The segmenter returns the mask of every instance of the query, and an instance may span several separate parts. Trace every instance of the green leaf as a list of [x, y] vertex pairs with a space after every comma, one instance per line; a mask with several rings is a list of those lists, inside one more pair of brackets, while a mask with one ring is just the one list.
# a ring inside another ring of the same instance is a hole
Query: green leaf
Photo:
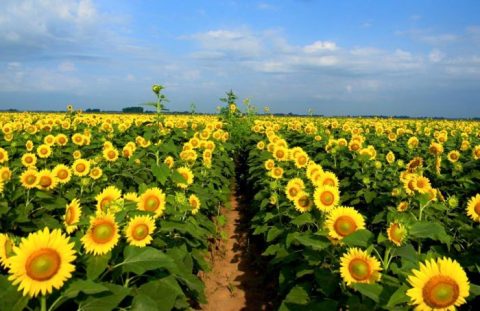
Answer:
[[143, 305], [152, 305], [154, 308], [150, 310], [169, 311], [174, 307], [177, 297], [184, 295], [182, 290], [173, 276], [169, 276], [164, 278], [146, 283], [138, 288], [138, 295], [133, 299], [132, 310], [149, 310], [140, 307]]
[[12, 285], [10, 281], [8, 281], [7, 276], [0, 275], [0, 311], [20, 311], [25, 310], [30, 298], [27, 296], [23, 296], [21, 291], [18, 291], [18, 287]]
[[140, 275], [147, 271], [152, 270], [163, 268], [170, 270], [175, 270], [176, 266], [174, 260], [161, 251], [154, 248], [149, 247], [139, 248], [132, 246], [126, 246], [124, 252], [124, 261], [114, 267], [122, 266], [123, 272], [132, 272], [136, 274]]
[[277, 227], [272, 227], [268, 232], [266, 241], [269, 242], [270, 242], [276, 239], [278, 236], [282, 234], [284, 230]]
[[152, 164], [151, 169], [153, 174], [156, 178], [157, 180], [162, 186], [166, 184], [165, 183], [170, 174], [170, 169], [166, 164], [162, 163], [158, 165], [154, 164]]
[[369, 298], [378, 303], [380, 297], [381, 291], [382, 293], [383, 288], [381, 285], [377, 284], [354, 283], [353, 288], [357, 290], [363, 295]]
[[399, 304], [405, 303], [411, 300], [410, 299], [406, 294], [407, 289], [408, 291], [408, 287], [405, 285], [403, 285], [397, 289], [392, 295], [389, 300], [386, 306], [387, 309], [391, 309], [395, 306]]
[[471, 299], [475, 297], [480, 296], [480, 286], [475, 284], [470, 283], [470, 294], [469, 298]]
[[326, 238], [321, 236], [317, 236], [305, 234], [294, 237], [296, 238], [295, 239], [295, 240], [302, 245], [309, 247], [315, 250], [322, 250], [330, 246], [331, 242]]
[[418, 255], [416, 251], [412, 245], [410, 244], [406, 244], [406, 245], [394, 249], [392, 253], [395, 256], [399, 256], [411, 262], [416, 263], [418, 262]]
[[291, 289], [284, 300], [284, 304], [289, 302], [297, 304], [307, 304], [309, 301], [309, 296], [305, 286], [299, 285], [297, 285]]
[[88, 279], [93, 280], [97, 279], [105, 270], [111, 257], [111, 252], [108, 252], [110, 253], [100, 256], [89, 255], [87, 259], [87, 266], [86, 270]]
[[367, 204], [370, 204], [377, 195], [377, 193], [373, 191], [367, 191], [364, 193], [364, 197]]
[[365, 248], [372, 244], [373, 239], [374, 237], [373, 233], [368, 230], [364, 229], [360, 229], [347, 236], [342, 239], [342, 242], [351, 247], [365, 247]]
[[80, 292], [82, 292], [89, 295], [109, 291], [109, 289], [103, 285], [99, 283], [96, 283], [90, 280], [74, 280], [76, 281], [72, 282], [62, 294], [64, 296], [68, 298], [73, 298], [77, 297]]
[[433, 222], [421, 221], [422, 222], [417, 222], [410, 226], [408, 232], [411, 237], [418, 238], [428, 238], [442, 242], [447, 244], [451, 244], [452, 237], [447, 234], [443, 225], [437, 222]]
[[97, 294], [88, 296], [85, 300], [79, 302], [78, 309], [84, 311], [109, 311], [115, 309], [128, 294], [129, 296], [131, 289], [118, 285], [107, 283], [100, 283], [108, 288], [109, 292], [104, 292]]
[[309, 213], [303, 213], [291, 221], [291, 223], [297, 226], [301, 226], [309, 223], [313, 223], [314, 221], [311, 214]]

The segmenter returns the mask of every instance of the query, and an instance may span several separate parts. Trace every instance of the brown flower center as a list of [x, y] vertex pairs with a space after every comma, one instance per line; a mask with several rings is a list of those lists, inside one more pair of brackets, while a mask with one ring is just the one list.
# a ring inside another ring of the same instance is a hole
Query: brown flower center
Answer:
[[422, 295], [425, 302], [429, 307], [434, 308], [445, 308], [453, 305], [459, 296], [459, 286], [451, 277], [442, 275], [436, 275], [431, 278], [424, 286], [422, 291]]
[[43, 248], [35, 251], [27, 258], [25, 266], [26, 274], [32, 279], [36, 281], [45, 281], [50, 279], [57, 273], [60, 268], [61, 263], [61, 259], [59, 253], [53, 249], [47, 248]]
[[349, 216], [344, 215], [337, 218], [334, 224], [334, 228], [337, 234], [338, 234], [343, 237], [347, 236], [356, 231], [357, 227], [357, 225], [353, 219]]
[[364, 259], [356, 258], [349, 263], [349, 264], [348, 268], [351, 275], [356, 281], [364, 281], [368, 279], [370, 277], [371, 273], [371, 269], [368, 263]]
[[334, 200], [334, 195], [332, 192], [328, 191], [323, 191], [325, 192], [321, 193], [320, 198], [321, 203], [328, 206], [333, 204]]
[[151, 196], [149, 196], [145, 201], [145, 210], [148, 211], [154, 211], [159, 207], [160, 203], [160, 201], [158, 197], [153, 195]]
[[149, 234], [149, 229], [147, 225], [143, 223], [142, 223], [134, 226], [132, 230], [132, 236], [135, 240], [140, 241], [146, 238]]
[[46, 188], [52, 185], [52, 180], [50, 176], [43, 176], [41, 177], [39, 182], [42, 187]]
[[93, 241], [99, 244], [104, 244], [112, 240], [114, 236], [115, 232], [114, 224], [108, 221], [102, 221], [92, 227], [92, 232], [91, 237]]
[[79, 172], [81, 173], [85, 171], [86, 169], [86, 165], [82, 163], [80, 163], [76, 165], [76, 169], [78, 173]]

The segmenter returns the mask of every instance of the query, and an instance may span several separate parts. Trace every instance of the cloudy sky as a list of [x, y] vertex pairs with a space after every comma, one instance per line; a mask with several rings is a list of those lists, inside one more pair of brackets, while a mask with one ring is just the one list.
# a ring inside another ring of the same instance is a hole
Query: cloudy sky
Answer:
[[190, 104], [195, 103], [199, 112], [214, 112], [225, 92], [232, 89], [242, 98], [247, 98], [261, 110], [266, 105], [274, 112], [306, 113], [310, 107], [315, 113], [327, 115], [356, 115], [371, 114], [425, 116], [480, 117], [480, 1], [474, 0], [377, 0], [317, 1], [313, 0], [245, 1], [41, 0], [0, 0], [0, 108], [35, 109], [62, 109], [70, 103], [79, 108], [99, 108], [103, 110], [115, 110], [153, 100], [151, 85], [155, 83], [166, 85], [165, 94], [172, 100], [167, 106], [172, 110], [189, 110]]

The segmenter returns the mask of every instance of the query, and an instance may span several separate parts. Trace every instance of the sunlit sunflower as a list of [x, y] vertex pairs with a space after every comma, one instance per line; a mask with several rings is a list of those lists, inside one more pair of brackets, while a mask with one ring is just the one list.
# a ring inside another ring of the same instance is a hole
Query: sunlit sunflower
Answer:
[[193, 183], [194, 175], [191, 170], [187, 167], [181, 167], [177, 169], [177, 172], [183, 177], [185, 181], [180, 183], [177, 183], [177, 186], [183, 189], [185, 189], [190, 185]]
[[467, 214], [473, 221], [480, 222], [480, 194], [476, 194], [475, 196], [470, 198], [468, 202], [466, 210]]
[[192, 209], [192, 213], [193, 215], [197, 214], [200, 209], [201, 203], [200, 199], [194, 194], [191, 194], [188, 199], [189, 204]]
[[454, 163], [458, 161], [460, 157], [460, 152], [456, 150], [453, 150], [448, 153], [447, 158], [451, 163]]
[[68, 137], [64, 134], [58, 134], [55, 138], [55, 143], [60, 146], [65, 146], [68, 142]]
[[407, 201], [403, 201], [399, 203], [397, 207], [397, 211], [401, 212], [405, 212], [408, 209], [409, 205]]
[[434, 142], [431, 142], [430, 146], [429, 147], [429, 152], [436, 156], [437, 156], [443, 153], [444, 152], [444, 148], [442, 144]]
[[480, 145], [478, 145], [474, 147], [472, 151], [472, 155], [475, 160], [479, 160], [480, 158]]
[[294, 201], [295, 199], [298, 195], [305, 187], [303, 180], [299, 178], [294, 178], [288, 181], [286, 188], [285, 186], [285, 193], [287, 197], [290, 201]]
[[454, 310], [466, 302], [465, 298], [469, 297], [469, 281], [465, 272], [462, 267], [457, 261], [444, 257], [445, 258], [433, 259], [428, 260], [424, 263], [420, 263], [420, 268], [412, 270], [412, 274], [408, 277], [408, 281], [412, 287], [405, 293], [411, 298], [410, 303], [415, 306], [415, 310]]
[[405, 240], [405, 239], [407, 235], [407, 231], [405, 227], [401, 224], [396, 222], [392, 223], [391, 223], [387, 229], [387, 234], [388, 238], [391, 242], [397, 246], [401, 246]]
[[117, 149], [113, 147], [108, 148], [104, 149], [103, 154], [104, 159], [110, 162], [115, 162], [118, 158], [118, 154], [119, 154]]
[[95, 180], [99, 179], [103, 174], [103, 170], [99, 167], [95, 167], [93, 168], [92, 168], [89, 174], [90, 177]]
[[164, 161], [165, 164], [171, 169], [174, 165], [175, 162], [173, 157], [171, 156], [167, 156]]
[[264, 165], [265, 169], [269, 171], [273, 169], [275, 167], [275, 163], [274, 160], [270, 159], [269, 159], [265, 161]]
[[320, 210], [324, 212], [328, 212], [334, 207], [338, 205], [340, 198], [340, 194], [338, 188], [326, 185], [328, 186], [323, 186], [315, 188], [314, 197], [314, 202], [316, 207]]
[[80, 201], [77, 199], [73, 199], [70, 204], [67, 204], [66, 207], [65, 214], [63, 218], [64, 220], [65, 229], [68, 234], [70, 234], [76, 230], [77, 229], [77, 225], [80, 219], [82, 212], [80, 205]]
[[45, 144], [41, 144], [43, 145], [38, 146], [36, 150], [38, 157], [43, 158], [47, 158], [52, 154], [52, 150], [50, 146]]
[[114, 218], [113, 214], [97, 213], [96, 215], [90, 217], [90, 225], [87, 231], [81, 240], [86, 252], [88, 253], [92, 253], [95, 255], [102, 255], [107, 253], [112, 250], [114, 246], [118, 243], [119, 239], [118, 226]]
[[35, 154], [31, 153], [24, 153], [26, 154], [22, 155], [21, 161], [23, 166], [28, 167], [30, 167], [35, 166], [37, 162], [37, 158]]
[[73, 174], [80, 177], [88, 175], [90, 171], [90, 162], [84, 159], [78, 159], [74, 161], [72, 165]]
[[330, 186], [338, 188], [339, 186], [339, 181], [337, 177], [333, 172], [325, 171], [318, 175], [318, 178], [315, 179], [315, 186], [319, 187], [324, 186]]
[[275, 179], [281, 179], [283, 175], [284, 171], [283, 168], [277, 166], [273, 168], [269, 173], [270, 176]]
[[295, 154], [294, 160], [295, 162], [295, 166], [298, 168], [303, 168], [307, 166], [309, 161], [309, 157], [307, 153], [305, 151], [301, 150]]
[[20, 181], [23, 187], [27, 189], [31, 189], [37, 186], [38, 182], [38, 173], [37, 171], [32, 169], [29, 169], [25, 171], [20, 175]]
[[163, 213], [165, 208], [166, 200], [166, 196], [161, 189], [155, 187], [147, 190], [138, 198], [137, 207], [138, 210], [153, 212], [155, 214], [155, 218], [160, 217]]
[[5, 166], [5, 167], [0, 168], [0, 180], [3, 180], [1, 181], [6, 182], [10, 180], [12, 176], [12, 172], [9, 167]]
[[328, 213], [326, 218], [325, 225], [328, 230], [328, 233], [331, 238], [338, 240], [340, 240], [356, 231], [357, 230], [365, 228], [365, 221], [362, 215], [352, 207], [339, 206], [339, 207], [334, 208]]
[[125, 229], [125, 235], [129, 244], [135, 246], [140, 247], [144, 247], [152, 242], [152, 235], [156, 228], [155, 222], [153, 217], [149, 216], [136, 216], [131, 219]]
[[25, 145], [26, 148], [29, 152], [33, 150], [34, 145], [32, 141], [30, 140], [28, 140]]
[[414, 174], [408, 174], [404, 180], [403, 181], [404, 189], [407, 195], [412, 195], [415, 193], [416, 187], [416, 180], [418, 176]]
[[310, 210], [313, 203], [307, 192], [302, 191], [295, 197], [294, 201], [293, 199], [295, 209], [302, 213], [306, 212]]
[[313, 162], [309, 162], [309, 164], [307, 167], [307, 177], [312, 180], [313, 176], [314, 176], [319, 173], [323, 173], [323, 169], [321, 165], [317, 164], [316, 164]]
[[9, 156], [7, 151], [4, 149], [0, 147], [0, 164], [1, 164], [8, 161], [9, 160]]
[[50, 190], [54, 189], [57, 185], [58, 183], [57, 179], [53, 173], [49, 170], [45, 169], [40, 171], [37, 174], [38, 182], [37, 187], [41, 190]]
[[414, 184], [414, 189], [420, 193], [428, 193], [431, 188], [430, 180], [426, 177], [422, 176], [418, 176], [415, 180]]
[[138, 202], [138, 196], [136, 192], [128, 192], [123, 195], [124, 200], [127, 200], [133, 202]]
[[341, 257], [340, 262], [341, 266], [340, 271], [343, 280], [350, 286], [355, 283], [365, 283], [372, 284], [380, 280], [381, 276], [380, 271], [381, 271], [380, 262], [374, 257], [370, 256], [367, 252], [357, 248], [349, 248], [347, 252]]
[[13, 248], [15, 246], [14, 242], [10, 237], [8, 234], [0, 233], [0, 267], [8, 268], [9, 264], [8, 258], [9, 258], [14, 255]]
[[9, 258], [10, 267], [9, 274], [9, 279], [13, 285], [19, 284], [18, 290], [23, 292], [24, 296], [28, 295], [34, 297], [40, 294], [45, 295], [49, 294], [55, 289], [60, 289], [68, 279], [70, 279], [76, 267], [72, 263], [76, 257], [74, 247], [74, 243], [70, 243], [70, 239], [63, 234], [58, 228], [50, 232], [48, 228], [45, 229], [29, 234], [27, 238], [23, 238], [18, 247], [14, 247], [14, 255]]
[[72, 175], [71, 169], [67, 166], [62, 164], [58, 164], [53, 170], [53, 175], [57, 178], [58, 182], [64, 184], [68, 183], [71, 179]]
[[73, 152], [72, 155], [75, 160], [76, 160], [80, 159], [82, 155], [81, 151], [77, 150]]
[[392, 164], [395, 160], [395, 154], [391, 151], [389, 151], [386, 156], [386, 159], [387, 163]]
[[101, 193], [95, 196], [97, 203], [96, 207], [98, 212], [107, 212], [107, 209], [108, 205], [115, 201], [120, 199], [121, 197], [121, 190], [114, 186], [110, 186], [106, 188], [101, 192]]

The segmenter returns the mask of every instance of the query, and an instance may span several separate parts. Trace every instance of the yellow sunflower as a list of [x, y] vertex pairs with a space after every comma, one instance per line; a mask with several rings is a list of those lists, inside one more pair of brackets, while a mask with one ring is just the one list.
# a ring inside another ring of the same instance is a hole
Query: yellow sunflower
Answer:
[[80, 205], [79, 199], [75, 199], [71, 201], [71, 203], [66, 205], [66, 208], [64, 218], [63, 216], [65, 228], [67, 233], [70, 234], [76, 230], [77, 229], [77, 225], [80, 219], [82, 212]]
[[54, 175], [50, 170], [45, 169], [40, 171], [37, 174], [38, 182], [37, 187], [41, 190], [50, 190], [54, 189], [57, 185], [58, 183], [57, 179]]
[[472, 155], [475, 160], [479, 160], [480, 158], [480, 145], [478, 145], [474, 147], [472, 151]]
[[306, 212], [310, 210], [312, 205], [312, 201], [307, 193], [303, 191], [301, 191], [295, 198], [293, 202], [294, 202], [295, 209], [302, 213]]
[[0, 180], [3, 180], [1, 181], [6, 182], [10, 180], [12, 175], [12, 173], [9, 167], [5, 166], [5, 167], [0, 168]]
[[420, 268], [412, 270], [412, 274], [408, 277], [408, 281], [412, 287], [406, 293], [411, 299], [410, 303], [415, 306], [415, 310], [454, 310], [466, 302], [465, 298], [469, 296], [469, 281], [465, 272], [458, 262], [449, 258], [444, 257], [436, 260], [432, 259], [420, 264]]
[[177, 186], [183, 189], [185, 189], [190, 185], [193, 183], [194, 176], [191, 170], [187, 167], [181, 167], [177, 169], [177, 172], [184, 177], [185, 182], [177, 183]]
[[285, 189], [285, 193], [287, 197], [290, 201], [294, 201], [295, 199], [305, 187], [303, 180], [299, 178], [293, 178], [288, 182], [286, 187]]
[[73, 174], [77, 176], [82, 177], [88, 175], [90, 171], [90, 162], [84, 159], [78, 159], [74, 161], [72, 165]]
[[315, 178], [315, 186], [319, 187], [324, 186], [330, 186], [338, 188], [339, 186], [339, 181], [337, 177], [333, 172], [325, 171], [319, 174], [318, 173], [318, 178]]
[[20, 179], [22, 186], [27, 189], [31, 189], [37, 186], [38, 182], [38, 173], [36, 170], [32, 169], [28, 169], [21, 174]]
[[36, 150], [37, 151], [37, 155], [41, 158], [47, 158], [52, 154], [52, 150], [50, 146], [45, 144], [41, 144], [43, 145], [38, 146]]
[[9, 156], [7, 151], [4, 149], [0, 147], [0, 164], [1, 164], [8, 161], [9, 160]]
[[460, 152], [456, 150], [453, 150], [448, 153], [447, 158], [451, 163], [454, 163], [458, 161], [460, 157]]
[[380, 271], [381, 271], [380, 262], [374, 257], [370, 256], [367, 252], [357, 248], [349, 248], [347, 252], [341, 257], [340, 262], [341, 266], [340, 271], [343, 280], [350, 286], [355, 283], [365, 283], [372, 284], [380, 280], [381, 276]]
[[99, 167], [95, 167], [93, 168], [92, 168], [89, 175], [92, 179], [96, 180], [100, 178], [103, 174], [103, 170]]
[[160, 217], [163, 213], [165, 208], [166, 200], [166, 196], [161, 189], [155, 187], [147, 190], [138, 198], [137, 207], [138, 210], [153, 212], [155, 218]]
[[71, 179], [72, 174], [71, 169], [67, 166], [62, 164], [58, 164], [53, 170], [53, 175], [57, 178], [58, 182], [64, 184], [68, 183]]
[[401, 212], [405, 212], [408, 209], [409, 205], [407, 201], [403, 201], [399, 203], [397, 207], [397, 211]]
[[155, 222], [153, 217], [149, 216], [136, 216], [131, 219], [125, 229], [125, 235], [129, 244], [135, 246], [140, 247], [144, 247], [152, 242], [152, 235], [156, 228]]
[[80, 159], [82, 155], [81, 152], [82, 151], [77, 150], [73, 152], [72, 155], [75, 160]]
[[336, 240], [341, 240], [345, 237], [351, 234], [357, 230], [365, 228], [365, 221], [362, 215], [352, 207], [338, 206], [340, 207], [333, 208], [328, 214], [325, 223], [326, 228], [328, 229], [328, 233], [330, 237]]
[[115, 162], [118, 158], [118, 154], [119, 154], [117, 149], [113, 147], [108, 148], [104, 149], [103, 154], [104, 159], [110, 162]]
[[274, 167], [269, 173], [269, 175], [275, 179], [281, 179], [284, 173], [283, 168], [279, 167]]
[[192, 209], [192, 213], [193, 215], [197, 214], [200, 209], [201, 204], [200, 200], [195, 194], [191, 194], [188, 199], [190, 205]]
[[118, 226], [114, 218], [113, 214], [106, 213], [97, 213], [96, 215], [90, 217], [90, 225], [86, 233], [81, 239], [83, 245], [87, 253], [92, 253], [95, 255], [102, 255], [107, 253], [112, 250], [114, 246], [118, 243], [119, 239]]
[[9, 235], [2, 233], [0, 233], [0, 266], [5, 267], [3, 268], [8, 268], [9, 264], [8, 258], [9, 259], [13, 254], [14, 256], [13, 248], [15, 245], [13, 241], [9, 236]]
[[309, 161], [309, 157], [307, 153], [305, 151], [301, 150], [295, 154], [294, 160], [295, 162], [295, 166], [298, 168], [303, 168], [307, 166]]
[[386, 156], [386, 159], [387, 163], [392, 164], [395, 160], [395, 154], [391, 151], [389, 151]]
[[405, 240], [407, 233], [406, 229], [402, 224], [395, 222], [391, 223], [387, 229], [387, 234], [388, 238], [391, 242], [397, 246], [401, 246]]
[[314, 194], [314, 202], [316, 207], [320, 210], [324, 212], [328, 212], [333, 208], [338, 205], [340, 198], [340, 194], [338, 188], [326, 185], [327, 186], [316, 187]]
[[480, 194], [476, 194], [475, 196], [470, 198], [468, 202], [466, 211], [468, 216], [474, 221], [479, 222], [480, 222]]
[[415, 181], [413, 185], [414, 189], [420, 193], [425, 194], [423, 193], [428, 193], [432, 188], [430, 182], [430, 180], [426, 177], [422, 176], [418, 176], [415, 180]]
[[110, 186], [106, 188], [99, 194], [94, 198], [96, 199], [97, 203], [96, 207], [98, 212], [107, 212], [108, 205], [115, 201], [120, 199], [121, 197], [121, 190], [114, 186]]
[[138, 202], [138, 197], [137, 193], [133, 192], [128, 192], [123, 195], [124, 200], [126, 200], [134, 202]]
[[171, 169], [174, 165], [175, 162], [173, 157], [171, 156], [167, 156], [164, 161], [164, 165], [165, 164]]
[[37, 158], [35, 154], [31, 153], [26, 153], [22, 156], [21, 161], [23, 166], [28, 167], [35, 166], [37, 162]]
[[315, 162], [310, 162], [308, 166], [307, 167], [307, 177], [312, 180], [313, 177], [319, 173], [323, 173], [323, 169], [321, 165], [317, 164], [313, 163]]
[[265, 161], [264, 165], [266, 170], [270, 171], [271, 170], [275, 167], [275, 163], [274, 160], [270, 159], [269, 159]]
[[55, 143], [60, 146], [65, 146], [68, 142], [68, 137], [64, 134], [58, 134], [55, 138]]
[[50, 232], [48, 228], [29, 234], [27, 238], [23, 238], [19, 246], [12, 248], [15, 254], [9, 258], [10, 268], [9, 272], [10, 274], [9, 279], [13, 285], [19, 284], [18, 290], [23, 292], [24, 296], [28, 295], [34, 297], [40, 294], [45, 295], [50, 294], [54, 289], [60, 289], [68, 279], [70, 279], [75, 268], [72, 263], [76, 257], [74, 247], [74, 243], [70, 243], [70, 239], [63, 234], [58, 228]]

